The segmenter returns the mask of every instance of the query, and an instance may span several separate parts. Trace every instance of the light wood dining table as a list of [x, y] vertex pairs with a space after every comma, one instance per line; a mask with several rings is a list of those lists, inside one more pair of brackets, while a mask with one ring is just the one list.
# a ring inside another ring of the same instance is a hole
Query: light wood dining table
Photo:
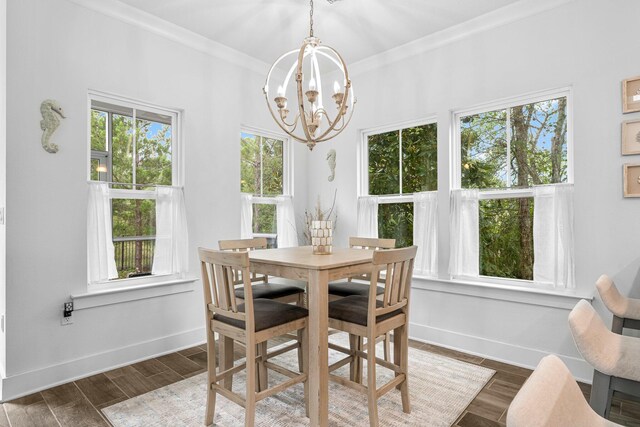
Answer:
[[313, 255], [311, 246], [302, 247], [255, 250], [249, 252], [251, 272], [307, 282], [307, 304], [309, 311], [309, 413], [311, 426], [328, 426], [328, 383], [329, 379], [328, 368], [328, 282], [358, 274], [371, 272], [373, 250], [341, 248], [333, 248], [333, 253], [329, 255]]

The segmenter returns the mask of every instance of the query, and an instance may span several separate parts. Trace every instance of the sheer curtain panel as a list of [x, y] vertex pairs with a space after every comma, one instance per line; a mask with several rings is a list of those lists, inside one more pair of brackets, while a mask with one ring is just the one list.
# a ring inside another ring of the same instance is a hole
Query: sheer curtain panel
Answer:
[[450, 228], [451, 240], [449, 268], [449, 273], [453, 276], [479, 277], [479, 193], [477, 189], [460, 189], [458, 190], [452, 190], [450, 204]]
[[575, 266], [574, 251], [574, 235], [573, 184], [557, 184], [555, 185], [534, 187], [534, 221], [533, 225], [534, 239], [534, 259], [533, 274], [534, 282], [542, 284], [550, 284], [557, 288], [575, 288], [574, 273]]
[[434, 276], [437, 274], [437, 191], [417, 193], [414, 194], [414, 211], [413, 234], [414, 244], [418, 246], [414, 270], [417, 275]]
[[279, 248], [292, 247], [298, 247], [298, 242], [297, 231], [295, 221], [295, 216], [292, 197], [288, 196], [276, 196], [277, 236], [277, 244]]
[[358, 198], [357, 215], [357, 237], [363, 237], [378, 238], [378, 196], [362, 196]]
[[249, 239], [253, 238], [253, 207], [252, 200], [253, 196], [251, 194], [241, 193], [241, 210], [240, 214], [241, 226], [240, 234], [242, 239]]
[[112, 234], [111, 203], [108, 184], [101, 182], [89, 182], [89, 188], [87, 224], [88, 242], [88, 280], [90, 284], [117, 278], [118, 275], [116, 267]]
[[166, 274], [178, 274], [185, 273], [188, 268], [188, 236], [186, 214], [183, 189], [175, 187], [156, 187], [156, 239], [152, 271], [153, 275]]

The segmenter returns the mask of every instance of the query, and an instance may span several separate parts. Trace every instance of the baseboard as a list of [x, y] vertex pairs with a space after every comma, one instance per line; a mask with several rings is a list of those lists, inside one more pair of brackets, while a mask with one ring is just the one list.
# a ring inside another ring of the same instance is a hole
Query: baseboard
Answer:
[[205, 335], [204, 328], [199, 328], [147, 341], [68, 361], [58, 364], [2, 378], [1, 388], [2, 392], [1, 399], [4, 402], [75, 380], [165, 354], [170, 353], [197, 345], [203, 344]]
[[[414, 323], [410, 323], [410, 337], [415, 340], [432, 344], [495, 360], [517, 366], [534, 369], [542, 358], [550, 353], [538, 349], [525, 347], [475, 336], [468, 335], [456, 332]], [[577, 380], [591, 385], [593, 369], [585, 360], [572, 356], [557, 354], [567, 366]]]

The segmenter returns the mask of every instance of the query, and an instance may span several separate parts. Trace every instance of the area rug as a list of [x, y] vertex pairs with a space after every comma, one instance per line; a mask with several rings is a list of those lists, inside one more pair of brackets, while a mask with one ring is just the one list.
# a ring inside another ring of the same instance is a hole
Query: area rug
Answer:
[[[411, 414], [403, 413], [399, 390], [393, 390], [378, 400], [380, 426], [450, 427], [493, 375], [495, 371], [435, 354], [411, 348], [409, 354], [409, 385], [411, 405]], [[206, 397], [206, 373], [198, 375], [108, 407], [101, 410], [115, 427], [171, 427], [203, 427]], [[297, 385], [283, 392], [258, 402], [256, 409], [256, 426], [292, 427], [309, 426], [309, 420], [305, 417], [303, 387]], [[369, 426], [366, 396], [348, 388], [329, 382], [329, 426]], [[218, 394], [214, 425], [228, 427], [244, 425], [244, 409]], [[276, 363], [297, 371], [297, 352], [290, 352], [272, 359]], [[378, 367], [376, 376], [378, 388], [393, 377], [393, 371]], [[233, 390], [244, 396], [244, 373], [234, 375]], [[269, 370], [269, 385], [281, 382], [286, 378]], [[341, 354], [330, 350], [330, 363], [340, 360]], [[331, 337], [331, 341], [344, 345], [345, 338], [341, 335]], [[348, 365], [334, 372], [339, 375], [348, 376]], [[382, 347], [377, 347], [377, 354], [382, 354]], [[366, 379], [366, 362], [364, 371]]]

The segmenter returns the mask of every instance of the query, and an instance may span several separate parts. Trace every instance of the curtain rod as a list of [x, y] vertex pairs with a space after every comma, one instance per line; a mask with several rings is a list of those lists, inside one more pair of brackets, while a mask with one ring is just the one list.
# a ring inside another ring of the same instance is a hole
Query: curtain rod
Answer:
[[156, 187], [177, 188], [183, 188], [183, 186], [164, 185], [158, 184], [140, 184], [126, 183], [114, 182], [104, 181], [88, 180], [87, 183], [92, 184], [97, 184], [120, 185], [124, 186], [145, 187]]

